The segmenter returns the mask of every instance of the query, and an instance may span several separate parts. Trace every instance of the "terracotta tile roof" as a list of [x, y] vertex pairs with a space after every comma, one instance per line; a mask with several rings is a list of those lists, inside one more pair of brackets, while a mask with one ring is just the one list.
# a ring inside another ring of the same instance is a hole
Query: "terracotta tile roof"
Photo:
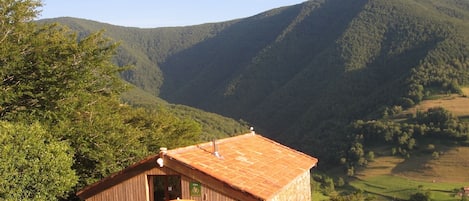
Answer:
[[219, 157], [213, 155], [214, 147], [212, 142], [167, 151], [166, 156], [176, 160], [228, 184], [233, 187], [249, 193], [259, 198], [268, 199], [274, 196], [285, 186], [304, 172], [309, 170], [317, 164], [317, 159], [282, 145], [276, 142], [256, 134], [246, 134], [238, 136], [224, 139], [216, 141]]
[[[211, 142], [201, 144], [167, 151], [164, 157], [168, 157], [191, 168], [232, 187], [244, 193], [246, 192], [257, 199], [266, 200], [274, 196], [286, 185], [303, 173], [316, 165], [318, 161], [317, 159], [282, 145], [274, 141], [255, 134], [246, 134], [216, 141], [220, 157], [216, 157], [213, 153], [213, 143]], [[84, 200], [100, 192], [147, 170], [157, 167], [157, 160], [161, 155], [158, 154], [148, 157], [138, 162], [119, 172], [117, 172], [77, 192], [77, 196]], [[183, 174], [186, 172], [179, 172]]]

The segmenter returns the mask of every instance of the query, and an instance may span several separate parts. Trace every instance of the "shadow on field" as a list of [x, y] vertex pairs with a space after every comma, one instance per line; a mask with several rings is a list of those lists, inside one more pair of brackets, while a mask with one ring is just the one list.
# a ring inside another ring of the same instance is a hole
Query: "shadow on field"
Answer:
[[405, 176], [406, 177], [416, 178], [425, 180], [433, 182], [437, 182], [439, 178], [443, 175], [444, 176], [445, 172], [441, 172], [436, 169], [435, 161], [438, 161], [440, 157], [444, 155], [449, 151], [455, 147], [452, 146], [444, 145], [440, 143], [435, 143], [437, 147], [433, 150], [418, 150], [412, 153], [411, 157], [396, 165], [391, 171], [392, 174]]

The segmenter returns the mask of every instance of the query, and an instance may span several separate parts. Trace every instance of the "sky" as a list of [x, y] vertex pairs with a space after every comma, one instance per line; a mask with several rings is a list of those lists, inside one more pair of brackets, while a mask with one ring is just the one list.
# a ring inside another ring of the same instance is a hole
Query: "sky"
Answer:
[[165, 27], [194, 25], [212, 22], [219, 22], [252, 16], [271, 9], [280, 7], [293, 5], [301, 3], [307, 0], [42, 0], [43, 4], [42, 10], [39, 19], [61, 17], [73, 17], [86, 19], [123, 26], [147, 28]]

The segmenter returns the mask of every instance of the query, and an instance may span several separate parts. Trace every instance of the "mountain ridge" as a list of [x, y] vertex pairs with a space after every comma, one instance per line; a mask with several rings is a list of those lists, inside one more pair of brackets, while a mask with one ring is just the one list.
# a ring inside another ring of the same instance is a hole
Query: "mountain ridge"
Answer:
[[[77, 26], [65, 19], [51, 20], [67, 24], [72, 24], [71, 28], [83, 34], [105, 28], [109, 36], [121, 42], [122, 46], [116, 58], [118, 65], [133, 64], [136, 69], [123, 73], [123, 78], [141, 88], [172, 103], [184, 104], [238, 119], [243, 119], [255, 125], [257, 130], [296, 148], [321, 156], [341, 149], [341, 144], [345, 139], [344, 126], [357, 119], [379, 119], [385, 109], [395, 106], [410, 107], [433, 93], [458, 93], [459, 86], [469, 85], [469, 49], [466, 45], [469, 41], [469, 1], [465, 0], [405, 0], [387, 1], [383, 0], [369, 1], [312, 0], [296, 5], [272, 10], [247, 18], [224, 22], [185, 27], [146, 29], [125, 28], [80, 21], [82, 25]], [[325, 143], [332, 144], [323, 150], [316, 147]]]

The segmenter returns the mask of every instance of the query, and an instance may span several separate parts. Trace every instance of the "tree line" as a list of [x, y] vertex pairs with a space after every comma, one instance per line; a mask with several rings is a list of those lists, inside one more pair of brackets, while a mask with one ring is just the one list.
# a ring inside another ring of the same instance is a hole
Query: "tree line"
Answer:
[[[368, 161], [373, 160], [375, 154], [370, 149], [371, 146], [382, 145], [386, 144], [391, 146], [390, 154], [397, 155], [409, 158], [413, 150], [418, 149], [432, 152], [435, 151], [435, 147], [432, 143], [425, 146], [422, 142], [426, 139], [435, 139], [460, 143], [466, 143], [469, 138], [469, 125], [465, 122], [461, 121], [450, 112], [440, 107], [431, 108], [426, 111], [418, 111], [414, 116], [410, 117], [404, 121], [399, 121], [384, 118], [379, 120], [366, 121], [358, 120], [350, 124], [348, 129], [349, 137], [351, 142], [340, 161], [343, 164], [347, 167], [347, 172], [349, 176], [353, 176], [355, 167], [367, 165]], [[433, 157], [437, 157], [435, 153]]]

